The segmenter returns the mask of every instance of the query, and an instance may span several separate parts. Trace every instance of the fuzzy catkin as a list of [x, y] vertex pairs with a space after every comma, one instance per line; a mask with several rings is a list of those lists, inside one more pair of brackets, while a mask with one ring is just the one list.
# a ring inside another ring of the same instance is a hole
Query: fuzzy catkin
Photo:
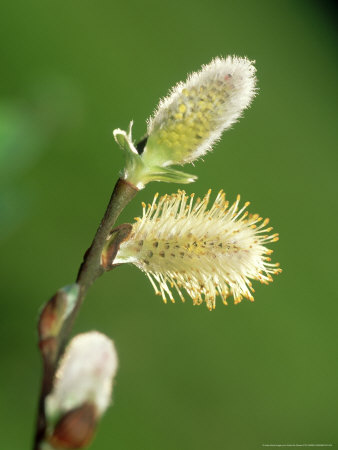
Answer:
[[143, 205], [143, 216], [138, 218], [128, 239], [122, 243], [113, 264], [132, 263], [146, 273], [157, 294], [161, 295], [165, 303], [168, 298], [174, 302], [173, 289], [184, 302], [183, 289], [192, 298], [194, 304], [200, 304], [204, 301], [209, 309], [215, 309], [216, 297], [220, 295], [224, 303], [229, 296], [233, 296], [235, 303], [239, 303], [243, 297], [253, 301], [251, 279], [267, 284], [272, 281], [272, 274], [280, 273], [279, 264], [272, 264], [269, 255], [273, 252], [265, 246], [278, 240], [278, 234], [267, 234], [273, 229], [267, 226], [269, 219], [263, 220], [258, 214], [250, 215], [245, 210], [249, 203], [245, 203], [243, 207], [239, 208], [240, 196], [230, 207], [223, 192], [219, 193], [210, 209], [208, 209], [210, 190], [202, 200], [198, 199], [194, 203], [194, 196], [187, 196], [183, 190], [176, 194], [161, 197], [157, 204], [157, 195], [151, 205]]
[[155, 151], [165, 153], [168, 159], [164, 164], [184, 164], [195, 160], [210, 150], [213, 143], [220, 138], [222, 132], [238, 120], [244, 109], [249, 106], [256, 92], [255, 86], [256, 80], [255, 74], [256, 70], [252, 62], [246, 58], [228, 56], [227, 58], [215, 58], [207, 65], [202, 66], [201, 70], [190, 75], [184, 83], [178, 83], [171, 91], [167, 97], [161, 100], [153, 116], [148, 121], [148, 140], [144, 155], [146, 159], [148, 152], [155, 159]]
[[51, 393], [46, 400], [46, 406], [47, 414], [52, 416], [56, 415], [60, 416], [68, 411], [87, 403], [94, 404], [99, 417], [106, 410], [111, 400], [112, 384], [112, 380], [116, 373], [118, 365], [117, 355], [113, 341], [103, 334], [95, 331], [80, 334], [73, 338], [67, 348], [64, 356], [61, 361], [56, 377], [53, 389]]

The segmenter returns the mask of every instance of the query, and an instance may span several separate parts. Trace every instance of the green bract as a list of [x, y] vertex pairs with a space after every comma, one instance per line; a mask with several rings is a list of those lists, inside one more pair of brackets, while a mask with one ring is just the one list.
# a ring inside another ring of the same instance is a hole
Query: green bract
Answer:
[[186, 184], [195, 181], [197, 177], [169, 167], [159, 165], [166, 163], [158, 158], [159, 153], [153, 153], [154, 157], [146, 157], [142, 154], [139, 154], [132, 140], [132, 128], [133, 122], [130, 122], [128, 133], [126, 131], [119, 129], [114, 130], [113, 134], [116, 142], [124, 152], [125, 158], [125, 167], [122, 175], [124, 179], [128, 181], [141, 190], [146, 184], [152, 181], [160, 181], [180, 183]]

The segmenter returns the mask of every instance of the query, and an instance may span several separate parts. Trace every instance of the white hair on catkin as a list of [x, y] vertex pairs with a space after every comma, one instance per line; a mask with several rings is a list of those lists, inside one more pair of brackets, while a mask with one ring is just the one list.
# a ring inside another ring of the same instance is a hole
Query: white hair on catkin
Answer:
[[[215, 58], [208, 65], [203, 65], [200, 71], [190, 74], [185, 82], [181, 82], [172, 88], [167, 97], [161, 100], [153, 116], [148, 119], [148, 146], [167, 147], [172, 149], [172, 159], [169, 163], [183, 164], [192, 161], [205, 154], [220, 137], [223, 131], [228, 128], [240, 118], [244, 110], [249, 106], [257, 91], [254, 62], [246, 58], [240, 58], [233, 55], [226, 58]], [[178, 157], [186, 150], [183, 158]]]

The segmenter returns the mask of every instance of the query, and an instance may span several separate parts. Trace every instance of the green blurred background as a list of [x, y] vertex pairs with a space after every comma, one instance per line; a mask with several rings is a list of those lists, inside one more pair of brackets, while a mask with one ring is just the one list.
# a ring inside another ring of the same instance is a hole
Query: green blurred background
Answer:
[[[235, 54], [257, 60], [260, 93], [243, 119], [225, 134], [213, 152], [186, 171], [193, 171], [200, 179], [186, 190], [202, 195], [210, 188], [225, 190], [232, 201], [239, 192], [244, 200], [251, 200], [250, 210], [269, 218], [282, 239], [272, 247], [284, 271], [269, 287], [255, 283], [255, 303], [244, 301], [239, 305], [224, 307], [220, 301], [212, 314], [205, 306], [193, 307], [191, 302], [164, 305], [144, 275], [134, 267], [125, 266], [99, 279], [90, 292], [75, 326], [77, 332], [97, 329], [114, 338], [121, 363], [114, 392], [114, 404], [104, 417], [92, 449], [199, 450], [241, 450], [262, 448], [262, 444], [337, 444], [337, 254], [333, 247], [336, 243], [337, 195], [336, 148], [337, 137], [336, 38], [333, 10], [328, 3], [296, 0], [272, 1], [173, 0], [169, 2], [108, 0], [2, 1], [0, 27], [1, 70], [0, 105], [1, 341], [0, 403], [1, 449], [18, 450], [30, 448], [41, 369], [36, 344], [36, 325], [39, 307], [60, 287], [73, 281], [83, 254], [90, 243], [122, 165], [122, 154], [112, 139], [112, 129], [126, 126], [134, 118], [134, 137], [139, 137], [145, 132], [145, 120], [172, 85], [216, 55]], [[130, 221], [140, 213], [140, 202], [151, 200], [155, 192], [171, 193], [181, 186], [155, 183], [148, 186], [125, 211], [118, 222]]]

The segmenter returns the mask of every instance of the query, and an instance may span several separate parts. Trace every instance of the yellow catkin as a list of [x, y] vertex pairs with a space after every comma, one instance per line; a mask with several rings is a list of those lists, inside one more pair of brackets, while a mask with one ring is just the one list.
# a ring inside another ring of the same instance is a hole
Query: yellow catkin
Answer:
[[265, 285], [272, 281], [271, 275], [281, 272], [278, 264], [273, 264], [268, 256], [272, 253], [265, 245], [276, 241], [278, 234], [267, 235], [266, 220], [258, 224], [263, 219], [258, 215], [248, 215], [245, 210], [249, 203], [245, 203], [243, 207], [239, 207], [240, 196], [230, 207], [222, 190], [217, 196], [213, 204], [208, 208], [211, 191], [210, 189], [203, 199], [197, 199], [194, 203], [194, 195], [188, 196], [182, 191], [172, 195], [154, 199], [153, 203], [143, 210], [143, 217], [133, 225], [133, 229], [128, 239], [122, 243], [114, 263], [133, 263], [147, 274], [156, 292], [160, 294], [165, 302], [169, 299], [174, 302], [173, 290], [183, 299], [182, 288], [192, 298], [195, 305], [200, 304], [204, 301], [209, 309], [214, 309], [217, 295], [222, 297], [224, 305], [229, 296], [234, 297], [234, 303], [239, 303], [243, 297], [253, 301], [253, 288], [250, 280], [258, 280]]

